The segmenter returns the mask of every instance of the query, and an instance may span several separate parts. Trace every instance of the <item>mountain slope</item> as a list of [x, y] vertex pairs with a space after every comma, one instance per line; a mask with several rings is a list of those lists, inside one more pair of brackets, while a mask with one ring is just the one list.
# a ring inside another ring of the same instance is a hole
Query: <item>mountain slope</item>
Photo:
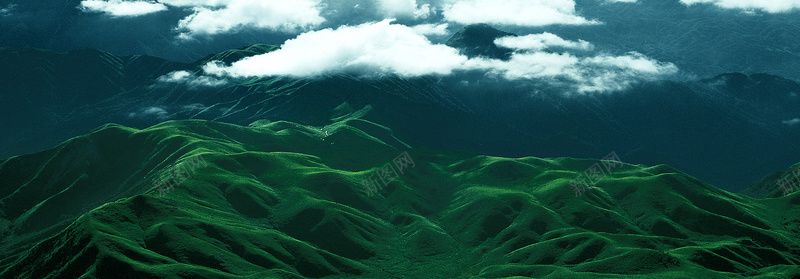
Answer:
[[[518, 276], [564, 278], [618, 277], [645, 278], [731, 277], [740, 274], [761, 278], [800, 276], [800, 230], [797, 215], [798, 195], [762, 200], [731, 194], [663, 165], [651, 167], [584, 159], [498, 158], [463, 152], [411, 149], [405, 153], [389, 144], [404, 145], [386, 128], [350, 115], [323, 129], [285, 122], [260, 121], [248, 127], [205, 121], [175, 121], [140, 130], [110, 124], [49, 151], [7, 159], [0, 164], [0, 210], [2, 214], [4, 255], [0, 277], [31, 278], [81, 277], [86, 278], [216, 278], [245, 277], [318, 278], [328, 276], [438, 278], [496, 278]], [[399, 166], [403, 162], [402, 175], [372, 193], [361, 185], [385, 165]], [[607, 176], [578, 198], [569, 182], [601, 164]], [[165, 177], [178, 177], [163, 189]]]
[[767, 175], [750, 185], [743, 191], [740, 193], [742, 194], [757, 198], [775, 198], [789, 195], [800, 190], [800, 163], [782, 171], [777, 171]]

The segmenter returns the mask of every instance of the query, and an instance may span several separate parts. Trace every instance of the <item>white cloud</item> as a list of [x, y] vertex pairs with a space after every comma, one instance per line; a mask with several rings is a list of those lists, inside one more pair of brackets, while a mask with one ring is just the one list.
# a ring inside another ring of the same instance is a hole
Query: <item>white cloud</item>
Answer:
[[432, 36], [442, 36], [450, 34], [447, 30], [449, 25], [445, 23], [446, 24], [422, 24], [410, 27], [416, 32], [421, 35]]
[[380, 22], [308, 32], [284, 43], [280, 49], [273, 52], [246, 58], [227, 66], [212, 62], [204, 67], [206, 73], [239, 77], [284, 75], [298, 77], [320, 76], [328, 74], [349, 73], [367, 76], [378, 74], [396, 74], [402, 76], [417, 76], [433, 74], [449, 74], [465, 62], [468, 58], [459, 54], [457, 50], [443, 45], [432, 44], [428, 39], [411, 28], [403, 25], [393, 24], [391, 19]]
[[786, 125], [793, 126], [800, 124], [800, 118], [794, 118], [796, 119], [786, 120], [782, 122], [782, 123]]
[[399, 18], [426, 18], [435, 12], [429, 4], [418, 5], [416, 0], [379, 0], [381, 12], [387, 17], [392, 18], [396, 17]]
[[780, 13], [789, 12], [793, 10], [800, 10], [800, 1], [796, 0], [680, 0], [680, 2], [686, 5], [703, 4], [713, 4], [719, 7], [729, 9], [756, 10], [760, 10], [771, 13]]
[[154, 118], [160, 121], [166, 120], [170, 118], [168, 112], [164, 109], [160, 107], [147, 107], [138, 112], [133, 112], [128, 114], [128, 118]]
[[464, 24], [470, 24], [483, 23], [499, 25], [538, 26], [543, 26], [556, 24], [575, 25], [600, 24], [599, 22], [586, 19], [576, 14], [574, 0], [506, 0], [502, 1], [494, 0], [465, 0], [461, 1], [449, 0], [443, 6], [443, 14], [446, 20]]
[[[569, 89], [578, 93], [615, 91], [625, 89], [635, 82], [665, 78], [678, 72], [677, 66], [657, 61], [635, 52], [617, 56], [606, 54], [591, 53], [592, 45], [584, 41], [569, 41], [548, 33], [520, 37], [515, 40], [509, 39], [498, 40], [502, 45], [516, 49], [508, 61], [495, 59], [481, 58], [470, 59], [460, 54], [456, 49], [432, 43], [417, 31], [408, 26], [393, 24], [390, 19], [380, 22], [308, 32], [288, 41], [278, 50], [265, 54], [246, 58], [230, 65], [213, 62], [203, 66], [207, 74], [222, 76], [241, 77], [276, 76], [311, 77], [344, 73], [370, 77], [379, 77], [393, 74], [408, 77], [431, 75], [447, 75], [455, 72], [480, 71], [512, 80], [535, 80]], [[550, 48], [559, 47], [562, 51], [578, 49], [581, 55], [553, 52]]]
[[254, 28], [290, 32], [294, 32], [307, 29], [322, 24], [325, 20], [320, 14], [319, 2], [315, 0], [295, 0], [291, 1], [277, 0], [235, 0], [225, 1], [217, 0], [201, 6], [199, 1], [185, 0], [169, 0], [166, 2], [181, 6], [197, 5], [193, 7], [194, 13], [179, 21], [177, 29], [183, 33], [179, 37], [186, 39], [191, 38], [196, 35], [211, 35], [236, 31], [241, 28]]
[[496, 45], [508, 48], [522, 50], [542, 50], [555, 47], [560, 48], [583, 50], [589, 50], [593, 49], [593, 45], [585, 40], [571, 41], [563, 39], [556, 35], [546, 32], [539, 34], [532, 34], [524, 36], [512, 36], [499, 38], [494, 41]]
[[150, 1], [133, 1], [111, 0], [107, 1], [97, 0], [85, 0], [80, 3], [79, 8], [86, 12], [96, 12], [105, 13], [117, 17], [134, 17], [167, 10], [167, 7], [163, 4]]
[[167, 74], [158, 78], [157, 81], [161, 83], [167, 83], [184, 84], [191, 88], [204, 87], [214, 87], [221, 86], [227, 84], [227, 80], [206, 76], [197, 76], [187, 71], [176, 71]]

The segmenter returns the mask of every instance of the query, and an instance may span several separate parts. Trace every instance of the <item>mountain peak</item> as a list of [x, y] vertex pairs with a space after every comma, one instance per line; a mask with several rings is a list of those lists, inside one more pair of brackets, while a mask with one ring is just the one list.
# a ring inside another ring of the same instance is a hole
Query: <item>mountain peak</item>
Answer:
[[472, 24], [464, 27], [450, 38], [445, 44], [449, 46], [458, 49], [464, 54], [471, 58], [479, 56], [504, 60], [509, 60], [513, 50], [508, 48], [496, 46], [494, 42], [498, 38], [518, 35], [499, 30], [487, 24]]

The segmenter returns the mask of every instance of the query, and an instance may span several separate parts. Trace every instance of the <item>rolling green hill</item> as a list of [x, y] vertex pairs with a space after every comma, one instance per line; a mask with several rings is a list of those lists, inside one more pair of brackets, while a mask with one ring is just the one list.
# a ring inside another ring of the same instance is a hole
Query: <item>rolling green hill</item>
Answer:
[[[171, 121], [141, 130], [110, 124], [45, 151], [0, 161], [0, 231], [2, 235], [0, 278], [496, 278], [526, 277], [541, 278], [788, 278], [800, 276], [799, 194], [770, 199], [759, 199], [728, 193], [664, 165], [649, 167], [622, 163], [606, 168], [607, 177], [578, 197], [569, 183], [608, 161], [565, 158], [498, 158], [467, 152], [409, 148], [387, 128], [351, 114], [324, 128], [285, 122], [258, 121], [247, 127], [201, 120]], [[363, 185], [389, 165], [398, 173], [390, 183], [371, 189]]]

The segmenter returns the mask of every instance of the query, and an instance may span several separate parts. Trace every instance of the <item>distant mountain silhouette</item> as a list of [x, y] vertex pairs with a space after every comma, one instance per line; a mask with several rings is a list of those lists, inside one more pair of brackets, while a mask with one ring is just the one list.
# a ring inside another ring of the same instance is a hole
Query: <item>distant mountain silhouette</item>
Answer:
[[476, 24], [466, 26], [451, 37], [446, 43], [446, 45], [460, 50], [465, 55], [471, 58], [482, 56], [484, 57], [505, 60], [509, 60], [514, 50], [507, 48], [498, 46], [494, 44], [495, 40], [503, 37], [516, 36], [515, 34], [504, 32], [494, 28], [486, 24]]

